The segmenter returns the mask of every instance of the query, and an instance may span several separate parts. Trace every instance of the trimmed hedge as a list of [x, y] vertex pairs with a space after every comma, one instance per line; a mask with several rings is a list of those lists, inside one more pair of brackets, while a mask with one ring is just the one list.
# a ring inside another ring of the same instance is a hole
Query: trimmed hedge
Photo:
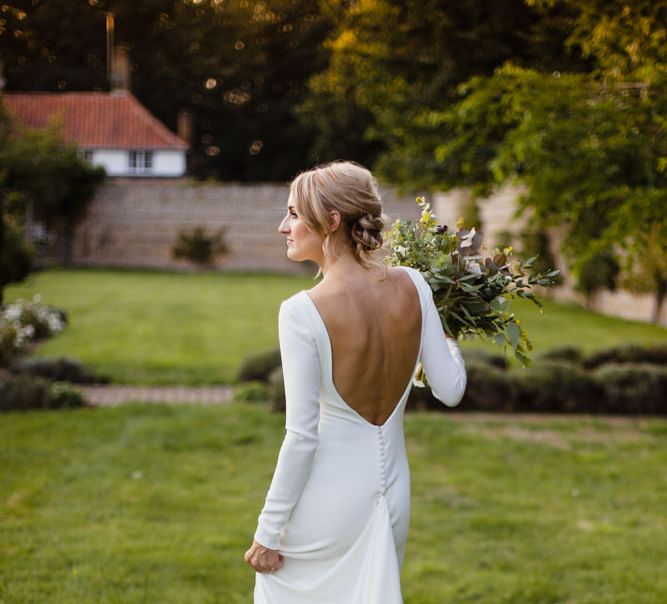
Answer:
[[270, 397], [269, 389], [265, 383], [260, 381], [253, 381], [240, 384], [234, 390], [233, 397], [236, 402], [256, 403], [260, 403], [269, 401]]
[[[466, 364], [467, 374], [467, 385], [463, 400], [460, 404], [461, 408], [490, 411], [503, 411], [507, 412], [516, 410], [519, 394], [520, 383], [512, 374], [492, 366], [475, 363]], [[444, 407], [443, 403], [437, 401], [438, 407]]]
[[608, 413], [655, 414], [667, 414], [667, 367], [663, 367], [649, 364], [625, 363], [627, 364], [605, 364], [594, 371], [595, 379], [603, 386]]
[[[464, 351], [467, 370], [467, 388], [460, 406], [454, 409], [465, 411], [529, 412], [633, 414], [667, 414], [667, 366], [662, 361], [667, 347], [640, 348], [636, 346], [623, 346], [599, 352], [585, 359], [577, 347], [561, 347], [542, 354], [530, 368], [506, 370], [507, 363], [503, 356], [482, 351]], [[408, 410], [445, 410], [450, 409], [435, 398], [429, 388], [412, 387], [407, 405]], [[284, 412], [285, 400], [282, 370], [278, 365], [268, 378], [272, 409]], [[588, 370], [587, 365], [596, 366], [595, 370]], [[638, 358], [645, 361], [640, 363], [631, 361]], [[618, 359], [610, 364], [609, 359]]]
[[82, 395], [69, 384], [64, 382], [51, 382], [43, 378], [26, 375], [11, 377], [0, 385], [0, 410], [56, 409], [82, 407], [86, 406], [86, 402]]
[[584, 357], [582, 352], [579, 348], [571, 346], [562, 346], [547, 351], [539, 356], [539, 360], [550, 361], [558, 361], [570, 363], [578, 365], [582, 363]]
[[667, 344], [648, 347], [643, 347], [632, 344], [606, 349], [595, 353], [584, 359], [583, 364], [586, 369], [593, 369], [608, 364], [637, 363], [642, 363], [663, 366], [667, 366]]
[[248, 356], [242, 363], [238, 375], [238, 380], [243, 382], [256, 381], [260, 381], [267, 382], [272, 371], [276, 368], [281, 366], [280, 348], [275, 348]]
[[502, 370], [508, 369], [509, 365], [507, 358], [503, 355], [496, 353], [492, 353], [484, 350], [474, 349], [467, 349], [461, 352], [467, 367], [470, 364], [480, 364], [490, 366]]
[[272, 409], [275, 411], [285, 411], [285, 394], [284, 381], [282, 367], [276, 367], [269, 376], [269, 390], [270, 400], [272, 404]]
[[25, 374], [54, 381], [62, 381], [85, 384], [88, 383], [108, 383], [109, 379], [105, 377], [99, 376], [87, 368], [77, 359], [65, 357], [60, 357], [56, 358], [29, 358], [18, 361], [13, 364], [9, 369], [15, 374]]
[[519, 382], [517, 408], [522, 411], [535, 412], [574, 412], [601, 413], [605, 412], [604, 403], [604, 390], [595, 377], [570, 363], [555, 361], [540, 361], [516, 377]]

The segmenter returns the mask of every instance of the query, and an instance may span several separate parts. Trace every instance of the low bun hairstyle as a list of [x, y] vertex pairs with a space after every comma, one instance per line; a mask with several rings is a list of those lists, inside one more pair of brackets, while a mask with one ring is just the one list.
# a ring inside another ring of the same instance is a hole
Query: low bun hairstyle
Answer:
[[297, 211], [308, 228], [322, 236], [324, 240], [323, 248], [326, 252], [331, 243], [330, 237], [334, 233], [331, 229], [329, 213], [333, 210], [339, 211], [341, 218], [341, 225], [357, 261], [366, 268], [380, 268], [384, 266], [383, 233], [387, 220], [383, 210], [377, 182], [370, 171], [358, 164], [348, 161], [338, 161], [322, 165], [298, 175], [290, 184], [290, 195]]

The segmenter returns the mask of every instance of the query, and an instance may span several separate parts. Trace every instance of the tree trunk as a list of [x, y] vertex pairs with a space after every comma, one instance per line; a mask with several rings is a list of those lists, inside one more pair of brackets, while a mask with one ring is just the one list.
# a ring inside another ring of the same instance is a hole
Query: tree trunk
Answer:
[[62, 232], [62, 242], [63, 246], [62, 251], [62, 259], [64, 266], [71, 266], [71, 252], [72, 234], [73, 230], [71, 222], [68, 218], [63, 219]]
[[662, 312], [663, 305], [665, 298], [667, 295], [667, 282], [657, 278], [656, 283], [655, 301], [652, 318], [652, 322], [655, 324], [659, 324]]
[[2, 255], [4, 254], [5, 246], [5, 236], [4, 213], [4, 188], [0, 187], [0, 306], [2, 306], [4, 299], [4, 289], [6, 282], [6, 276], [2, 268]]

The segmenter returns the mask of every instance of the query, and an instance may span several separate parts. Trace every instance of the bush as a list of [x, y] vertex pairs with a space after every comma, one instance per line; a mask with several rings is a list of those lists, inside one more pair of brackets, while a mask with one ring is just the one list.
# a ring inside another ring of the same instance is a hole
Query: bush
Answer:
[[67, 382], [60, 382], [58, 381], [51, 384], [49, 395], [49, 408], [57, 409], [62, 408], [76, 408], [86, 406], [86, 401], [80, 392]]
[[16, 222], [16, 220], [3, 212], [0, 218], [3, 222], [4, 231], [3, 246], [0, 250], [0, 287], [13, 282], [19, 282], [26, 278], [28, 274], [32, 271], [35, 254], [35, 250], [31, 243], [24, 237], [23, 230]]
[[272, 404], [272, 409], [275, 411], [285, 411], [285, 394], [283, 374], [282, 367], [276, 367], [271, 372], [268, 379], [270, 400]]
[[244, 402], [248, 403], [267, 402], [270, 398], [269, 389], [264, 382], [256, 381], [240, 384], [234, 389], [233, 398], [236, 402]]
[[225, 255], [228, 251], [228, 247], [225, 241], [224, 236], [226, 228], [224, 226], [214, 233], [208, 234], [204, 226], [198, 225], [193, 228], [191, 232], [184, 230], [179, 231], [177, 240], [172, 248], [172, 254], [174, 258], [183, 258], [199, 265], [205, 265], [210, 264], [215, 255]]
[[45, 379], [39, 378], [35, 378], [25, 375], [11, 378], [0, 385], [0, 409], [7, 410], [43, 409], [49, 406], [51, 383]]
[[635, 414], [667, 414], [667, 368], [649, 364], [624, 363], [626, 364], [607, 364], [599, 367], [593, 374], [604, 391], [607, 404], [607, 412], [612, 413]]
[[539, 360], [546, 361], [560, 361], [579, 365], [582, 363], [583, 355], [582, 351], [578, 348], [569, 346], [560, 347], [554, 348], [540, 355]]
[[667, 345], [658, 345], [651, 347], [643, 347], [633, 344], [615, 347], [597, 352], [584, 359], [583, 366], [588, 369], [594, 369], [603, 365], [608, 364], [637, 363], [650, 364], [661, 366], [667, 366]]
[[41, 303], [41, 296], [37, 293], [30, 302], [22, 299], [18, 299], [13, 303], [4, 305], [2, 309], [2, 316], [12, 323], [24, 327], [31, 327], [30, 331], [32, 339], [39, 339], [49, 337], [55, 335], [63, 330], [67, 323], [68, 319], [66, 312], [62, 310], [53, 308]]
[[0, 385], [0, 410], [58, 409], [63, 408], [81, 407], [86, 405], [85, 398], [69, 384], [58, 382], [53, 383], [43, 378], [26, 375], [12, 376]]
[[64, 357], [57, 358], [29, 358], [18, 361], [11, 365], [10, 370], [16, 374], [26, 374], [41, 377], [55, 381], [63, 381], [75, 383], [108, 383], [108, 378], [98, 376], [82, 365], [80, 361], [76, 359]]
[[577, 278], [577, 289], [585, 294], [588, 300], [596, 292], [603, 289], [607, 289], [611, 291], [615, 290], [618, 276], [620, 272], [620, 266], [613, 253], [609, 250], [603, 250], [590, 257], [578, 266], [576, 270]]
[[508, 363], [507, 358], [503, 355], [478, 349], [464, 349], [462, 353], [466, 367], [470, 364], [481, 364], [497, 368], [497, 369], [504, 370], [508, 368]]
[[22, 299], [18, 299], [13, 303], [0, 306], [0, 366], [5, 367], [20, 353], [25, 350], [30, 342], [36, 339], [43, 338], [54, 335], [63, 330], [67, 322], [67, 315], [63, 311], [51, 308], [41, 303], [41, 296], [37, 293], [31, 301], [27, 302]]
[[466, 366], [467, 372], [467, 384], [465, 393], [461, 404], [464, 408], [491, 411], [512, 411], [516, 409], [519, 383], [514, 375], [491, 365], [472, 362]]
[[239, 370], [238, 380], [243, 382], [250, 381], [262, 381], [267, 382], [272, 371], [277, 367], [281, 366], [280, 350], [277, 347], [263, 352], [253, 354], [249, 356], [243, 361]]
[[518, 381], [518, 410], [534, 412], [604, 412], [604, 390], [595, 378], [581, 369], [569, 363], [552, 361], [540, 361], [528, 369], [524, 370]]

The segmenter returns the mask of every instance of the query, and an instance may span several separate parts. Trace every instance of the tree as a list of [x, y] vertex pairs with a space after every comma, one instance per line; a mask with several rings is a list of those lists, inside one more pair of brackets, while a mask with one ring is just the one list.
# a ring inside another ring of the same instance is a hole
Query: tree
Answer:
[[563, 250], [576, 271], [602, 252], [611, 249], [615, 256], [623, 255], [628, 265], [647, 252], [649, 231], [654, 233], [659, 245], [667, 248], [667, 137], [664, 130], [667, 119], [667, 69], [663, 61], [667, 53], [667, 29], [662, 18], [666, 3], [641, 0], [629, 8], [621, 0], [603, 3], [596, 0], [580, 2], [530, 1], [537, 9], [561, 6], [576, 13], [566, 45], [579, 47], [594, 67], [589, 74], [526, 68], [509, 61], [489, 76], [475, 76], [458, 87], [459, 100], [421, 115], [418, 122], [431, 136], [414, 139], [407, 128], [405, 149], [421, 148], [432, 158], [410, 172], [405, 180], [431, 183], [440, 187], [469, 186], [485, 192], [502, 182], [516, 180], [527, 186], [527, 193], [520, 199], [522, 208], [532, 207], [535, 226], [570, 225]]
[[8, 198], [12, 200], [13, 219], [18, 224], [23, 221], [26, 213], [34, 213], [50, 225], [59, 229], [62, 246], [62, 261], [67, 265], [70, 261], [70, 244], [72, 231], [94, 194], [96, 188], [104, 177], [104, 169], [92, 166], [79, 157], [76, 146], [65, 142], [58, 123], [54, 122], [46, 130], [32, 130], [10, 121], [2, 110], [3, 129], [0, 138], [0, 164], [3, 170], [2, 189], [2, 207], [6, 211]]
[[652, 322], [659, 323], [665, 299], [667, 295], [667, 248], [661, 240], [659, 230], [655, 224], [648, 233], [646, 252], [634, 262], [629, 271], [622, 280], [622, 285], [629, 290], [639, 293], [654, 293], [654, 306], [652, 316]]
[[570, 9], [562, 6], [552, 10], [532, 9], [521, 0], [504, 0], [491, 4], [478, 0], [364, 0], [357, 2], [330, 0], [322, 3], [324, 11], [338, 24], [327, 45], [331, 52], [327, 69], [310, 79], [311, 94], [302, 107], [302, 115], [317, 126], [318, 131], [313, 153], [320, 159], [332, 159], [347, 151], [348, 156], [368, 164], [373, 163], [392, 182], [423, 185], [439, 166], [432, 153], [440, 134], [428, 122], [429, 113], [456, 101], [456, 86], [476, 75], [489, 75], [506, 60], [511, 59], [525, 66], [542, 65], [549, 69], [582, 69], [587, 66], [577, 53], [563, 49], [563, 43], [570, 29]]
[[328, 52], [321, 44], [331, 28], [330, 21], [322, 14], [317, 3], [291, 0], [266, 0], [260, 3], [243, 0], [110, 0], [32, 0], [15, 2], [2, 16], [6, 23], [0, 30], [0, 52], [6, 61], [7, 90], [107, 90], [104, 31], [105, 11], [116, 14], [116, 42], [128, 45], [132, 64], [132, 92], [168, 127], [175, 129], [179, 110], [189, 108], [195, 119], [194, 173], [201, 178], [215, 177], [227, 180], [287, 180], [305, 164], [314, 128], [297, 120], [296, 107], [305, 97], [307, 79], [325, 66]]

